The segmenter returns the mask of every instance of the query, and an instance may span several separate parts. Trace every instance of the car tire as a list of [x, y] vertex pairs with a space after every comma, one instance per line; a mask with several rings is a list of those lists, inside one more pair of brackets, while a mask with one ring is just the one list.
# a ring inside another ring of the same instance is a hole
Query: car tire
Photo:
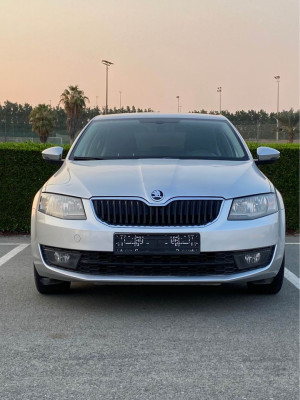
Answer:
[[280, 269], [278, 273], [269, 284], [265, 284], [257, 282], [247, 282], [248, 289], [251, 293], [262, 294], [274, 294], [278, 293], [281, 289], [283, 282], [284, 277], [285, 257], [283, 257], [282, 263]]
[[71, 282], [66, 281], [62, 281], [54, 279], [50, 279], [45, 277], [40, 276], [34, 265], [34, 277], [36, 288], [40, 294], [61, 294], [69, 292], [70, 288]]

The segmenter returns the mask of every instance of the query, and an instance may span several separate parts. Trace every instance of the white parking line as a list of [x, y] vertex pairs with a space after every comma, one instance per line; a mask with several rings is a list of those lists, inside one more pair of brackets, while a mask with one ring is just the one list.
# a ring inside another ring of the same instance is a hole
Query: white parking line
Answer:
[[6, 246], [4, 245], [14, 246], [12, 245], [17, 246], [21, 244], [22, 243], [16, 242], [0, 242], [0, 246]]
[[9, 252], [5, 255], [0, 258], [0, 266], [1, 266], [15, 256], [20, 252], [25, 249], [25, 248], [29, 246], [29, 244], [19, 244], [18, 246]]
[[300, 290], [300, 280], [296, 275], [286, 268], [285, 269], [285, 273], [284, 275], [286, 279], [296, 287], [296, 288]]

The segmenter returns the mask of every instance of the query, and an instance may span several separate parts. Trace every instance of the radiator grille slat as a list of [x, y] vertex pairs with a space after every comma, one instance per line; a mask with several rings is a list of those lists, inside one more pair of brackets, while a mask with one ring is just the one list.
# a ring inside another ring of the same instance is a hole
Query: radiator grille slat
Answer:
[[149, 205], [140, 200], [106, 199], [92, 199], [96, 216], [102, 221], [110, 225], [119, 226], [201, 226], [213, 222], [218, 216], [221, 208], [222, 200], [216, 199], [174, 200], [166, 205]]

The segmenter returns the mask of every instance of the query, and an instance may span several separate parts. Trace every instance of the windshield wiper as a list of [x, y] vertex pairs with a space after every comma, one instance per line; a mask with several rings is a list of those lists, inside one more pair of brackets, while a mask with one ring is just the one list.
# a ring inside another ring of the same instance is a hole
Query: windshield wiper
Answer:
[[80, 160], [78, 161], [83, 160], [103, 160], [103, 158], [91, 157], [87, 157], [75, 156], [74, 155], [73, 160]]

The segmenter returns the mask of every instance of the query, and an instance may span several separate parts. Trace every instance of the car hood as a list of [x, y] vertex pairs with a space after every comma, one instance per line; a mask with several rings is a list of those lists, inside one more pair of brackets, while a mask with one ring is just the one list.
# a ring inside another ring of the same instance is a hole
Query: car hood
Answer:
[[44, 191], [86, 198], [97, 196], [110, 197], [139, 197], [153, 203], [151, 196], [152, 190], [161, 190], [164, 195], [162, 203], [173, 197], [203, 196], [212, 197], [222, 197], [226, 199], [267, 192], [271, 190], [270, 182], [260, 171], [252, 160], [240, 162], [232, 161], [149, 159], [133, 159], [135, 160], [66, 161], [61, 168], [45, 185]]

